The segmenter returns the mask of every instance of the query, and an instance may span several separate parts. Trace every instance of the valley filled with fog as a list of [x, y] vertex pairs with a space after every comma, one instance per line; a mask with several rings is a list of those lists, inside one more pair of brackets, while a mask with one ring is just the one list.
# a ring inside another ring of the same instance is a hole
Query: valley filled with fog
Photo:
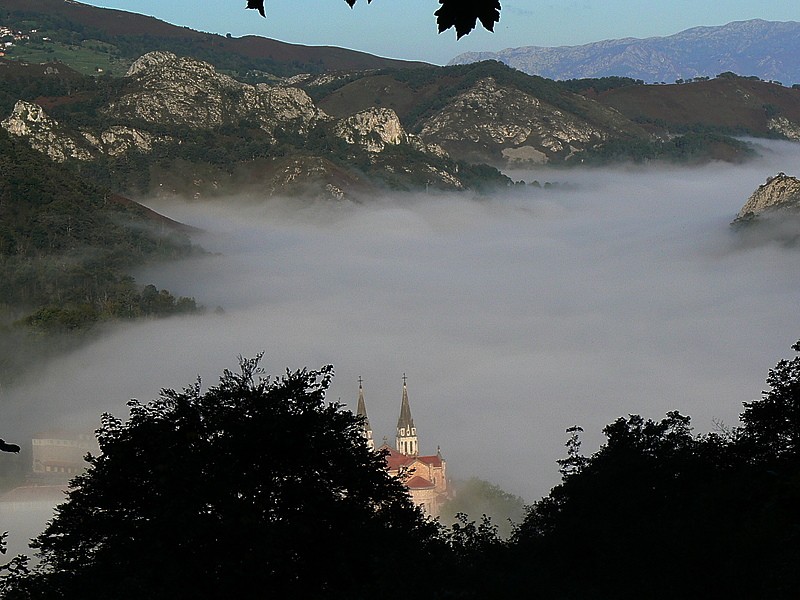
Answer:
[[698, 168], [522, 171], [509, 173], [514, 179], [560, 182], [552, 189], [527, 188], [492, 197], [457, 195], [388, 196], [359, 204], [288, 200], [257, 203], [234, 198], [212, 203], [151, 201], [148, 206], [204, 231], [194, 240], [212, 254], [202, 258], [152, 267], [136, 278], [196, 299], [210, 309], [202, 316], [146, 321], [114, 328], [99, 340], [35, 371], [22, 386], [4, 390], [0, 408], [5, 429], [23, 443], [37, 430], [59, 427], [94, 429], [102, 410], [125, 416], [127, 399], [153, 399], [161, 388], [191, 385], [199, 375], [205, 385], [213, 384], [224, 368], [236, 368], [237, 356], [264, 353], [263, 365], [269, 374], [333, 363], [336, 375], [328, 397], [355, 410], [359, 376], [363, 377], [367, 407], [377, 443], [385, 434], [393, 444], [404, 373], [423, 454], [440, 448], [453, 478], [481, 477], [533, 502], [559, 480], [556, 460], [564, 455], [565, 429], [576, 424], [584, 427], [584, 452], [593, 452], [603, 440], [601, 429], [618, 417], [635, 412], [657, 420], [672, 409], [690, 415], [698, 433], [736, 423], [743, 402], [758, 398], [768, 371], [800, 337], [800, 251], [768, 242], [743, 244], [729, 224], [756, 187], [780, 170], [796, 176], [800, 170], [800, 145], [771, 143], [760, 160], [737, 166], [714, 164]]

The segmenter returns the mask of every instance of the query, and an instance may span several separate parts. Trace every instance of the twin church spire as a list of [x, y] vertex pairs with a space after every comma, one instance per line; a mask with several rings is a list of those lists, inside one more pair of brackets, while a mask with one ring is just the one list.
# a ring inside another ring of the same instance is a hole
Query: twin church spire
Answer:
[[[396, 449], [399, 453], [410, 456], [419, 456], [419, 447], [416, 428], [411, 413], [407, 389], [407, 378], [404, 373], [401, 406], [396, 431]], [[363, 433], [369, 448], [374, 450], [373, 432], [367, 416], [366, 408], [363, 391], [363, 381], [359, 376], [359, 392], [357, 408], [357, 415], [363, 418]]]
[[364, 436], [366, 438], [369, 449], [373, 450], [374, 448], [373, 432], [367, 415], [363, 390], [363, 381], [361, 377], [359, 377], [359, 393], [357, 407], [357, 416], [363, 417], [362, 427]]

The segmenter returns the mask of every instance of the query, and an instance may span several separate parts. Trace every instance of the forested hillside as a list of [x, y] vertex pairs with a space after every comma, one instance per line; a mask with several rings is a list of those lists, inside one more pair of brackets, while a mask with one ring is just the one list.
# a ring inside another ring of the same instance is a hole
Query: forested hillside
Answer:
[[0, 326], [4, 345], [0, 350], [0, 374], [11, 372], [25, 360], [19, 344], [66, 332], [85, 329], [102, 320], [193, 311], [197, 309], [194, 299], [174, 297], [165, 290], [157, 290], [151, 286], [142, 289], [128, 274], [131, 268], [153, 260], [174, 259], [196, 252], [186, 234], [186, 228], [92, 183], [78, 176], [74, 169], [56, 164], [0, 129]]

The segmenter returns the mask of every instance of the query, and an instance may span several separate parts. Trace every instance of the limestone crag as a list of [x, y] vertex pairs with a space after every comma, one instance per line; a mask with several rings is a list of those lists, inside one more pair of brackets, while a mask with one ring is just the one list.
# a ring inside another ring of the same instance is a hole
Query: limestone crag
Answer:
[[553, 106], [518, 89], [500, 85], [490, 77], [479, 81], [473, 87], [454, 98], [443, 110], [423, 122], [419, 135], [425, 142], [436, 143], [452, 154], [463, 154], [464, 147], [468, 145], [481, 149], [499, 160], [508, 159], [524, 162], [545, 162], [556, 156], [564, 158], [588, 145], [598, 143], [607, 137], [606, 133], [575, 116], [567, 114]]
[[780, 172], [776, 176], [771, 177], [754, 192], [742, 208], [737, 216], [738, 220], [747, 219], [776, 211], [800, 212], [800, 180]]
[[352, 76], [352, 73], [344, 72], [335, 72], [333, 73], [324, 73], [316, 74], [304, 73], [285, 78], [279, 84], [283, 86], [298, 86], [302, 84], [308, 88], [318, 87], [330, 84], [339, 81], [347, 79]]
[[[31, 146], [58, 161], [99, 159], [100, 169], [117, 169], [110, 174], [124, 193], [218, 197], [230, 194], [304, 196], [339, 199], [380, 187], [443, 190], [464, 189], [468, 182], [487, 180], [486, 170], [477, 173], [469, 166], [456, 164], [435, 135], [427, 139], [406, 132], [396, 112], [388, 107], [371, 107], [338, 120], [318, 108], [303, 90], [285, 85], [245, 84], [219, 73], [208, 63], [162, 51], [145, 54], [133, 63], [118, 91], [101, 109], [71, 123], [68, 111], [59, 124], [38, 105], [21, 101], [2, 125], [14, 135], [25, 137]], [[474, 127], [475, 134], [508, 144], [508, 138], [527, 140], [531, 131], [509, 133], [517, 124], [501, 122], [496, 126]], [[506, 180], [499, 172], [489, 173], [493, 185], [505, 185]], [[157, 154], [157, 160], [128, 156], [134, 154]], [[455, 115], [452, 124], [453, 131], [464, 132]], [[472, 122], [487, 122], [487, 115], [479, 112]], [[551, 141], [549, 147], [562, 148], [559, 141]]]
[[31, 147], [49, 156], [53, 161], [64, 162], [69, 159], [91, 160], [95, 157], [89, 150], [85, 141], [69, 132], [56, 121], [47, 115], [39, 105], [20, 100], [15, 105], [11, 115], [4, 120], [0, 124], [8, 132], [13, 135], [26, 138]]
[[398, 145], [408, 141], [408, 137], [396, 113], [392, 109], [374, 107], [357, 113], [338, 122], [334, 129], [336, 135], [350, 144], [358, 144], [370, 152], [381, 152], [388, 145]]
[[330, 118], [315, 106], [310, 97], [300, 89], [266, 84], [248, 85], [218, 72], [209, 63], [186, 57], [179, 57], [169, 52], [157, 51], [142, 56], [133, 63], [126, 75], [131, 85], [127, 92], [108, 105], [105, 113], [117, 118], [140, 120], [150, 123], [167, 123], [183, 125], [197, 129], [213, 129], [226, 124], [237, 125], [244, 121], [253, 123], [271, 135], [277, 126], [290, 124], [299, 133], [307, 132], [316, 122]]
[[87, 141], [100, 151], [111, 156], [118, 156], [131, 151], [137, 151], [143, 153], [148, 153], [152, 151], [154, 141], [161, 138], [156, 138], [148, 132], [129, 127], [115, 125], [104, 131], [97, 136], [90, 132], [86, 131], [81, 132]]
[[767, 125], [770, 130], [792, 141], [800, 141], [800, 124], [795, 123], [784, 117], [777, 117], [769, 120]]

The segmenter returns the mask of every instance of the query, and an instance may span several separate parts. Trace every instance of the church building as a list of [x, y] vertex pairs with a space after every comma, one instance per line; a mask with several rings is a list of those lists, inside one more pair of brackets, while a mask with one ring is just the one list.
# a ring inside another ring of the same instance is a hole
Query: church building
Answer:
[[[436, 455], [420, 455], [417, 431], [411, 413], [405, 376], [404, 374], [401, 404], [396, 430], [395, 447], [390, 447], [385, 436], [383, 444], [377, 449], [386, 451], [387, 468], [391, 476], [403, 475], [405, 484], [414, 503], [422, 509], [424, 513], [433, 517], [438, 516], [442, 505], [449, 497], [448, 482], [446, 472], [446, 463], [438, 447]], [[359, 393], [357, 407], [357, 415], [363, 417], [363, 434], [370, 448], [375, 449], [372, 429], [367, 416], [362, 381], [359, 377]]]

